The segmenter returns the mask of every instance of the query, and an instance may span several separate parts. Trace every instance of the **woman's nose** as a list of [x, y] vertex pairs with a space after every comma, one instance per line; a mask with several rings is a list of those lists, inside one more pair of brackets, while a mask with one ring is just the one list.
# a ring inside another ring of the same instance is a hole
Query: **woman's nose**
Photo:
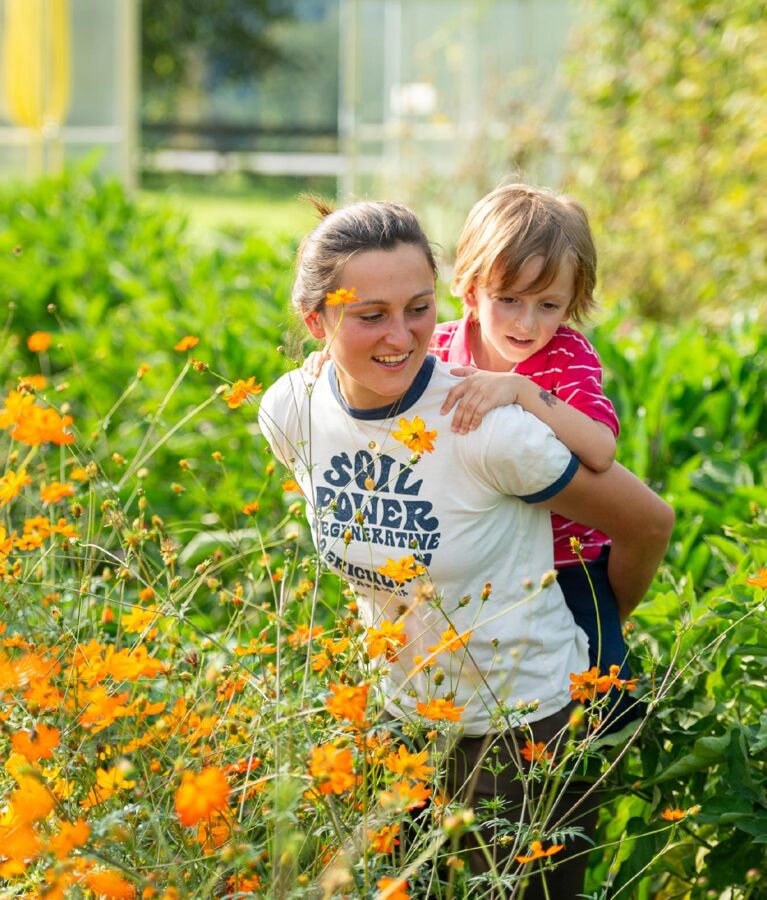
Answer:
[[407, 323], [403, 317], [393, 316], [390, 320], [387, 336], [388, 340], [393, 344], [397, 346], [403, 346], [409, 339]]

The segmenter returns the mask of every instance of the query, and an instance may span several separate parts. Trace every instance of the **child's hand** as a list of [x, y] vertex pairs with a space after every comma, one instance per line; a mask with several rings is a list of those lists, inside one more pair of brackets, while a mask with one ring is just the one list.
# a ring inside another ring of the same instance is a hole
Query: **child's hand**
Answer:
[[440, 410], [441, 414], [445, 415], [457, 404], [451, 425], [451, 431], [464, 434], [478, 427], [486, 413], [496, 407], [515, 403], [518, 399], [520, 376], [510, 373], [496, 373], [478, 370], [471, 367], [451, 368], [451, 374], [464, 376], [463, 381], [450, 390]]
[[312, 351], [306, 359], [301, 369], [313, 378], [319, 377], [323, 366], [329, 357], [325, 352], [319, 351]]

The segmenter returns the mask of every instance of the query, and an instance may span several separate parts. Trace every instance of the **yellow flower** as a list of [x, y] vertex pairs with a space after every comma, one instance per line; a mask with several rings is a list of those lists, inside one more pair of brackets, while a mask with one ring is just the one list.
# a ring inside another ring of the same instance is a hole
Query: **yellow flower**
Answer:
[[9, 470], [5, 475], [0, 478], [0, 507], [5, 505], [15, 498], [24, 486], [32, 483], [30, 478], [27, 476], [25, 468], [20, 468], [16, 474], [13, 470]]
[[341, 288], [336, 291], [326, 294], [326, 305], [330, 306], [345, 305], [355, 302], [357, 302], [361, 299], [356, 293], [354, 288], [346, 289]]
[[392, 431], [392, 436], [396, 439], [402, 441], [408, 449], [415, 453], [420, 454], [427, 452], [431, 453], [434, 449], [434, 440], [437, 435], [437, 431], [427, 431], [424, 421], [417, 415], [410, 421], [404, 417], [399, 419], [398, 424], [399, 430]]
[[425, 573], [426, 569], [423, 565], [416, 563], [414, 556], [410, 555], [397, 561], [387, 558], [386, 564], [378, 568], [378, 572], [400, 584], [405, 583]]

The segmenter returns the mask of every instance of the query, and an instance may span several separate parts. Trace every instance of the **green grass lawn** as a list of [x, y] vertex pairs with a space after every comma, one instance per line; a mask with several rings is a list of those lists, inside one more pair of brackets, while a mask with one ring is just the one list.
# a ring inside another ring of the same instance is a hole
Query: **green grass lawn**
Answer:
[[198, 178], [176, 176], [172, 178], [153, 176], [144, 179], [139, 195], [139, 202], [148, 208], [169, 207], [188, 218], [192, 234], [204, 240], [213, 232], [223, 228], [251, 229], [266, 237], [300, 239], [317, 221], [317, 215], [309, 202], [299, 196], [303, 193], [316, 193], [332, 200], [335, 195], [334, 179], [261, 178], [237, 176]]

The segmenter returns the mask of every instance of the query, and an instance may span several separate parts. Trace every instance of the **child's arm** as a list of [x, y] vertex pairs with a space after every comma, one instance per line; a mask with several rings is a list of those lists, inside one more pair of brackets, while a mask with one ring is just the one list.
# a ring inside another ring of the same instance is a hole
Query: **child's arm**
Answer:
[[498, 406], [516, 403], [548, 425], [556, 435], [587, 467], [597, 472], [606, 471], [614, 461], [616, 448], [615, 437], [609, 426], [590, 417], [559, 399], [524, 376], [514, 373], [494, 373], [464, 367], [451, 370], [452, 374], [465, 375], [464, 379], [449, 392], [440, 411], [444, 416], [457, 404], [451, 425], [452, 431], [465, 433], [478, 427], [486, 413]]
[[311, 351], [307, 357], [302, 366], [303, 371], [313, 378], [319, 377], [323, 366], [329, 357], [326, 352], [320, 351]]

